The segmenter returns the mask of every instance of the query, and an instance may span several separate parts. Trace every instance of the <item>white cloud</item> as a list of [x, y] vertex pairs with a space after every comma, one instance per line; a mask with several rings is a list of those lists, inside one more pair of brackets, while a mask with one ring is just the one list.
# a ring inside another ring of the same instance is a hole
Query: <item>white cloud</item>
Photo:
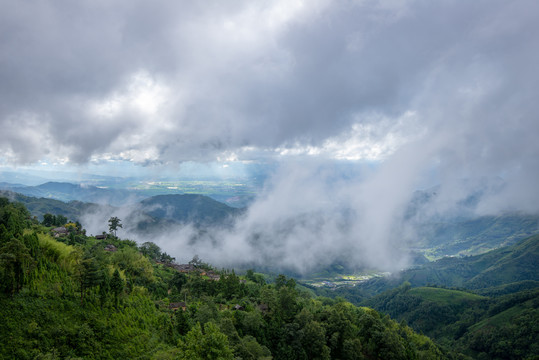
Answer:
[[[483, 202], [481, 212], [494, 212], [504, 209], [538, 210], [539, 196], [535, 185], [539, 177], [539, 146], [537, 141], [539, 104], [535, 98], [539, 90], [539, 50], [537, 43], [539, 4], [535, 1], [391, 1], [308, 2], [296, 1], [258, 2], [240, 1], [108, 2], [81, 1], [65, 3], [7, 1], [0, 14], [3, 35], [0, 39], [0, 158], [16, 164], [37, 162], [82, 164], [121, 159], [144, 164], [168, 165], [192, 162], [275, 161], [305, 166], [305, 162], [322, 163], [347, 160], [358, 166], [364, 161], [377, 163], [359, 183], [344, 184], [337, 201], [355, 201], [359, 216], [357, 231], [382, 244], [389, 239], [397, 215], [411, 190], [435, 176], [449, 199], [459, 197], [459, 179], [501, 176], [508, 184], [502, 196]], [[288, 205], [283, 206], [262, 198], [260, 205], [301, 219], [305, 208], [285, 201], [287, 197], [320, 208], [308, 198], [327, 199], [325, 183], [307, 182], [320, 171], [313, 164], [306, 175], [282, 172], [283, 188], [276, 186], [276, 197]], [[263, 228], [286, 228], [287, 223], [271, 216]], [[327, 220], [318, 232], [331, 233], [336, 220]], [[288, 232], [303, 238], [307, 225]], [[353, 194], [358, 193], [370, 200], [365, 202]], [[379, 197], [390, 197], [377, 206]]]

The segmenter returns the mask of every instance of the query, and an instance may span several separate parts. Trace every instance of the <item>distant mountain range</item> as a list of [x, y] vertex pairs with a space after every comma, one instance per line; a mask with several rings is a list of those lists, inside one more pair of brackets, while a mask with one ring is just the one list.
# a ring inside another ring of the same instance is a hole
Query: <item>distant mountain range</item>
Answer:
[[461, 186], [468, 195], [450, 206], [446, 205], [448, 200], [441, 199], [441, 187], [434, 187], [427, 190], [415, 192], [406, 210], [403, 221], [412, 227], [415, 237], [412, 241], [417, 250], [421, 252], [431, 260], [440, 258], [444, 256], [463, 256], [480, 254], [504, 246], [511, 245], [529, 236], [539, 233], [539, 214], [530, 214], [514, 211], [507, 211], [495, 214], [478, 215], [476, 210], [478, 206], [485, 197], [494, 196], [506, 186], [500, 178], [493, 178], [475, 185], [463, 180]]
[[[0, 190], [0, 195], [25, 204], [31, 214], [42, 220], [44, 213], [66, 216], [70, 220], [83, 222], [84, 216], [90, 214], [103, 214], [107, 217], [119, 212], [128, 214], [125, 223], [131, 230], [149, 232], [171, 224], [184, 224], [188, 223], [198, 226], [224, 226], [231, 223], [231, 218], [241, 214], [243, 210], [231, 207], [203, 195], [186, 194], [162, 195], [151, 197], [125, 207], [119, 207], [73, 200], [68, 202], [43, 197], [39, 198], [25, 195], [5, 190]], [[131, 219], [135, 219], [133, 223], [129, 223]], [[62, 184], [61, 189], [67, 189]], [[57, 188], [55, 183], [52, 189]], [[106, 218], [103, 223], [106, 224]]]
[[0, 190], [0, 196], [5, 197], [13, 201], [20, 202], [24, 204], [33, 216], [36, 216], [41, 222], [44, 214], [49, 213], [55, 215], [62, 215], [73, 221], [80, 221], [83, 213], [103, 211], [104, 208], [112, 208], [109, 206], [78, 201], [72, 201], [66, 202], [49, 198], [28, 196], [8, 190]]
[[101, 204], [118, 206], [138, 202], [146, 197], [136, 193], [137, 192], [121, 189], [115, 189], [103, 188], [91, 185], [66, 183], [67, 182], [48, 182], [35, 186], [27, 186], [19, 184], [0, 183], [0, 189], [8, 190], [28, 196], [43, 198], [47, 198], [59, 200], [67, 202], [75, 200], [85, 202], [89, 202]]
[[[105, 188], [87, 184], [75, 184], [64, 182], [48, 182], [34, 186], [29, 186], [5, 182], [0, 184], [0, 188], [20, 195], [11, 195], [26, 204], [32, 213], [40, 218], [46, 213], [61, 214], [75, 220], [80, 220], [83, 214], [111, 213], [121, 208], [133, 216], [125, 220], [130, 220], [131, 230], [148, 232], [170, 224], [179, 224], [191, 223], [197, 226], [220, 225], [231, 225], [230, 219], [246, 211], [235, 208], [207, 196], [191, 194], [168, 194], [149, 197], [149, 193], [112, 187]], [[477, 255], [502, 246], [511, 245], [529, 236], [539, 233], [539, 215], [516, 213], [509, 213], [493, 216], [474, 216], [474, 210], [482, 196], [504, 186], [498, 181], [494, 181], [492, 186], [479, 186], [477, 191], [473, 191], [450, 212], [440, 214], [435, 211], [440, 189], [436, 187], [428, 190], [415, 192], [405, 214], [404, 222], [413, 227], [414, 238], [410, 240], [415, 264], [420, 264], [423, 256], [430, 260], [438, 259], [444, 256], [460, 256]], [[24, 180], [16, 177], [9, 177], [13, 180]]]
[[418, 243], [424, 250], [425, 256], [436, 259], [445, 256], [461, 256], [481, 254], [493, 249], [513, 244], [529, 236], [539, 233], [539, 216], [519, 213], [508, 213], [495, 216], [477, 216], [472, 218], [439, 220], [435, 222], [427, 222], [420, 224], [416, 227], [418, 238]]
[[405, 281], [410, 283], [412, 287], [433, 285], [471, 289], [479, 292], [492, 288], [518, 283], [528, 283], [533, 287], [539, 286], [539, 235], [534, 235], [513, 245], [490, 251], [480, 255], [459, 258], [455, 257], [447, 257], [407, 270], [388, 278], [379, 278], [367, 281], [357, 286], [357, 291], [369, 296], [396, 287]]

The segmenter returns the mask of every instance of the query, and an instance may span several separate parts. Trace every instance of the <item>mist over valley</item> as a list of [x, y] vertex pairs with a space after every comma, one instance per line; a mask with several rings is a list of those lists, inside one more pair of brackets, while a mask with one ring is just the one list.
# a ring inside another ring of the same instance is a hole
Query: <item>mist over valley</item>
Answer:
[[539, 233], [539, 70], [539, 2], [533, 0], [421, 1], [329, 1], [325, 0], [101, 2], [85, 0], [71, 2], [3, 0], [0, 23], [0, 358], [223, 359], [529, 359], [539, 357], [539, 277], [537, 244]]

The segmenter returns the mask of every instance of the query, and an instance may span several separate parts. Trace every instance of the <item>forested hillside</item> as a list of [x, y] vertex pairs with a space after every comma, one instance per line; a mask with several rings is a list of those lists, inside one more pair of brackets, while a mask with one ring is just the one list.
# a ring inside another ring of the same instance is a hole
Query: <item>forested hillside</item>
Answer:
[[437, 340], [440, 344], [479, 359], [530, 359], [539, 357], [539, 345], [537, 341], [539, 337], [539, 288], [500, 295], [483, 296], [466, 291], [431, 287], [411, 288], [408, 282], [401, 286], [367, 300], [363, 304], [374, 308], [400, 321], [404, 321], [417, 331], [421, 332]]
[[[132, 220], [128, 225], [131, 231], [148, 234], [154, 231], [158, 231], [173, 224], [192, 224], [198, 227], [223, 226], [230, 226], [233, 222], [234, 217], [242, 214], [244, 210], [231, 207], [204, 195], [186, 194], [175, 194], [171, 195], [159, 195], [148, 198], [123, 209], [123, 213], [129, 213]], [[109, 214], [119, 211], [120, 207], [115, 207], [108, 205], [83, 202], [74, 200], [67, 202], [49, 198], [40, 198], [28, 196], [10, 191], [0, 190], [0, 195], [14, 201], [23, 203], [33, 216], [42, 221], [44, 214], [59, 215], [75, 221], [83, 221], [84, 216], [102, 213]]]
[[10, 191], [0, 190], [0, 196], [10, 199], [10, 200], [24, 204], [28, 211], [40, 221], [42, 220], [44, 215], [48, 213], [54, 215], [61, 215], [74, 221], [80, 221], [83, 214], [90, 212], [96, 212], [103, 208], [106, 205], [101, 205], [77, 201], [64, 202], [56, 199], [33, 197]]
[[249, 271], [241, 277], [230, 271], [213, 269], [196, 257], [189, 264], [178, 265], [156, 245], [150, 242], [139, 245], [131, 241], [118, 239], [112, 234], [105, 239], [88, 238], [78, 224], [70, 223], [63, 225], [64, 231], [55, 230], [56, 237], [51, 236], [51, 228], [37, 222], [23, 205], [0, 198], [0, 359], [66, 359], [70, 358], [107, 359], [442, 359], [449, 358], [427, 337], [416, 333], [403, 323], [398, 323], [372, 309], [355, 306], [345, 301], [313, 297], [297, 288], [294, 280], [281, 275], [268, 285], [263, 275]]
[[390, 277], [378, 278], [364, 282], [354, 288], [342, 289], [338, 294], [355, 299], [358, 303], [363, 299], [396, 287], [407, 281], [414, 287], [432, 285], [447, 287], [454, 287], [470, 289], [481, 293], [495, 287], [510, 286], [514, 288], [511, 292], [538, 287], [539, 283], [539, 234], [520, 241], [514, 245], [493, 250], [480, 255], [459, 258], [455, 257], [447, 257], [410, 269], [404, 270]]
[[367, 281], [354, 287], [342, 288], [331, 291], [316, 289], [319, 294], [344, 297], [358, 304], [371, 307], [409, 325], [416, 331], [426, 334], [442, 346], [470, 356], [475, 359], [529, 359], [539, 357], [539, 347], [537, 341], [539, 337], [539, 236], [535, 235], [510, 246], [491, 251], [481, 255], [459, 258], [449, 257], [408, 270], [388, 278], [379, 278]]

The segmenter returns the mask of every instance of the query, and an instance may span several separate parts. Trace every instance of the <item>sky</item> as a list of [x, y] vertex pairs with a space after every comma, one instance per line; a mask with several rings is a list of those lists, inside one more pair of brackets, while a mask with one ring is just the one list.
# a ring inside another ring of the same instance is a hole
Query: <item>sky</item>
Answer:
[[[353, 245], [361, 253], [389, 253], [395, 222], [414, 190], [441, 185], [436, 211], [446, 211], [479, 187], [503, 181], [504, 187], [483, 198], [475, 210], [482, 214], [512, 210], [539, 212], [539, 118], [539, 44], [539, 2], [532, 0], [424, 1], [420, 0], [278, 1], [20, 1], [0, 0], [0, 164], [2, 168], [74, 169], [115, 175], [132, 174], [149, 176], [194, 168], [184, 164], [242, 169], [250, 164], [273, 164], [271, 178], [234, 238], [246, 239], [257, 228], [279, 229], [287, 234], [282, 241], [294, 251], [304, 248], [304, 239], [319, 239], [315, 257], [334, 250], [326, 243], [339, 243], [336, 252]], [[284, 220], [318, 213], [327, 225], [315, 231], [308, 222], [289, 231], [282, 230]], [[335, 214], [345, 207], [354, 210], [354, 224], [345, 234]]]

